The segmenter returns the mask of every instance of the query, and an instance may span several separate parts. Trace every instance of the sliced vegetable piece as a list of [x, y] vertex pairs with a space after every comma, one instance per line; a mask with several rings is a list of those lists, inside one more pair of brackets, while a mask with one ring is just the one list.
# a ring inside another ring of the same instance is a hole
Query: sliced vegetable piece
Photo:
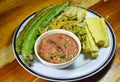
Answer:
[[101, 26], [104, 37], [105, 41], [104, 40], [104, 45], [101, 47], [108, 47], [109, 45], [109, 39], [107, 30], [105, 22], [103, 18], [100, 18], [101, 24], [103, 26]]
[[96, 58], [98, 55], [98, 51], [94, 52], [91, 52], [91, 54], [92, 58]]
[[71, 7], [66, 8], [63, 14], [66, 16], [70, 17], [70, 19], [75, 19], [77, 15], [77, 7], [73, 6], [69, 6]]
[[89, 39], [88, 35], [87, 37], [86, 35], [85, 46], [84, 52], [88, 52], [88, 53], [92, 51], [92, 49]]
[[81, 22], [85, 19], [86, 15], [86, 10], [82, 8], [78, 8], [77, 13], [77, 19], [80, 23]]
[[[98, 46], [95, 44], [95, 41], [93, 40], [92, 35], [90, 34], [90, 31], [89, 31], [87, 26], [85, 26], [85, 28], [87, 33], [86, 37], [87, 36], [87, 40], [89, 40], [89, 41], [86, 41], [90, 43], [85, 43], [91, 45], [89, 46], [90, 49], [89, 50], [92, 50], [90, 52], [98, 52], [99, 50]], [[92, 55], [92, 58], [94, 58], [94, 56]], [[96, 58], [98, 54], [96, 54]], [[88, 51], [86, 51], [87, 53]], [[88, 47], [86, 46], [86, 47]], [[90, 47], [91, 46], [91, 47]]]
[[100, 22], [100, 19], [97, 15], [96, 17], [88, 18], [87, 17], [86, 22], [88, 26], [88, 28], [89, 30], [92, 35], [92, 37], [93, 37], [95, 41], [98, 46], [103, 46], [105, 42], [105, 38], [103, 33], [103, 29], [101, 28], [102, 26]]

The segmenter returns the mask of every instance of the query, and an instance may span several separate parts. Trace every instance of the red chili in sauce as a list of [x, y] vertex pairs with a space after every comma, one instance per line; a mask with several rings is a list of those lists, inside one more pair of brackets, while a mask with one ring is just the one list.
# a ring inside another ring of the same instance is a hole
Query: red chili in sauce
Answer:
[[62, 63], [63, 63], [72, 59], [77, 55], [78, 49], [78, 45], [75, 40], [71, 37], [65, 34], [56, 33], [56, 34], [47, 35], [45, 38], [43, 38], [41, 42], [38, 46], [37, 51], [40, 57], [49, 62], [57, 64]]

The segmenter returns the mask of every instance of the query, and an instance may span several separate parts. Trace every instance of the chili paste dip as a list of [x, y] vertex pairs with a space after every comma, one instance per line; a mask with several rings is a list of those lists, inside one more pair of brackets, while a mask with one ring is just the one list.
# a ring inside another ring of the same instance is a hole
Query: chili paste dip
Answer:
[[41, 42], [38, 46], [37, 50], [38, 54], [40, 57], [48, 62], [56, 64], [63, 63], [69, 61], [75, 57], [77, 55], [78, 51], [78, 45], [75, 40], [71, 37], [65, 34], [56, 33], [56, 34], [47, 35], [47, 36], [43, 38]]

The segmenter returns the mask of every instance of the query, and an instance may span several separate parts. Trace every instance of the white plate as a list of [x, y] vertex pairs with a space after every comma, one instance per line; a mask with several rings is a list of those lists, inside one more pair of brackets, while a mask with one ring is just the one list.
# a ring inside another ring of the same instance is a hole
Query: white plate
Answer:
[[[70, 67], [63, 69], [56, 69], [45, 66], [39, 62], [37, 58], [36, 57], [31, 67], [26, 66], [21, 59], [21, 55], [19, 55], [16, 51], [15, 46], [15, 42], [16, 38], [29, 20], [34, 17], [34, 14], [33, 14], [31, 15], [23, 21], [21, 25], [19, 26], [14, 35], [13, 40], [13, 50], [17, 60], [24, 69], [36, 76], [42, 78], [49, 80], [56, 81], [74, 81], [83, 79], [91, 76], [102, 70], [110, 61], [113, 58], [116, 46], [116, 42], [115, 35], [113, 31], [111, 26], [110, 25], [107, 21], [105, 21], [106, 23], [108, 33], [109, 37], [109, 41], [110, 41], [109, 47], [105, 48], [101, 48], [99, 52], [99, 57], [98, 55], [97, 59], [90, 59], [89, 55], [80, 54], [78, 58], [76, 60]], [[101, 17], [101, 16], [90, 10], [87, 10], [87, 18], [90, 17], [98, 16]]]

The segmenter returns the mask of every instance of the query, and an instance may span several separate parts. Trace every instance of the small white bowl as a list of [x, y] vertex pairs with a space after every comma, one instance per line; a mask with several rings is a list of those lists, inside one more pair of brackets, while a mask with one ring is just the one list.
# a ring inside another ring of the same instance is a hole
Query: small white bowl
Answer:
[[[35, 43], [34, 49], [35, 53], [35, 54], [37, 57], [41, 62], [43, 64], [50, 67], [57, 68], [64, 68], [70, 66], [79, 55], [81, 51], [81, 45], [80, 41], [76, 35], [69, 31], [58, 29], [54, 29], [56, 30], [50, 30], [46, 32], [39, 36]], [[43, 59], [38, 55], [37, 48], [40, 43], [42, 39], [48, 35], [52, 34], [56, 34], [57, 33], [65, 34], [71, 37], [75, 40], [78, 45], [78, 49], [79, 47], [77, 55], [72, 59], [69, 61], [63, 63], [57, 64], [52, 63], [48, 62]]]

